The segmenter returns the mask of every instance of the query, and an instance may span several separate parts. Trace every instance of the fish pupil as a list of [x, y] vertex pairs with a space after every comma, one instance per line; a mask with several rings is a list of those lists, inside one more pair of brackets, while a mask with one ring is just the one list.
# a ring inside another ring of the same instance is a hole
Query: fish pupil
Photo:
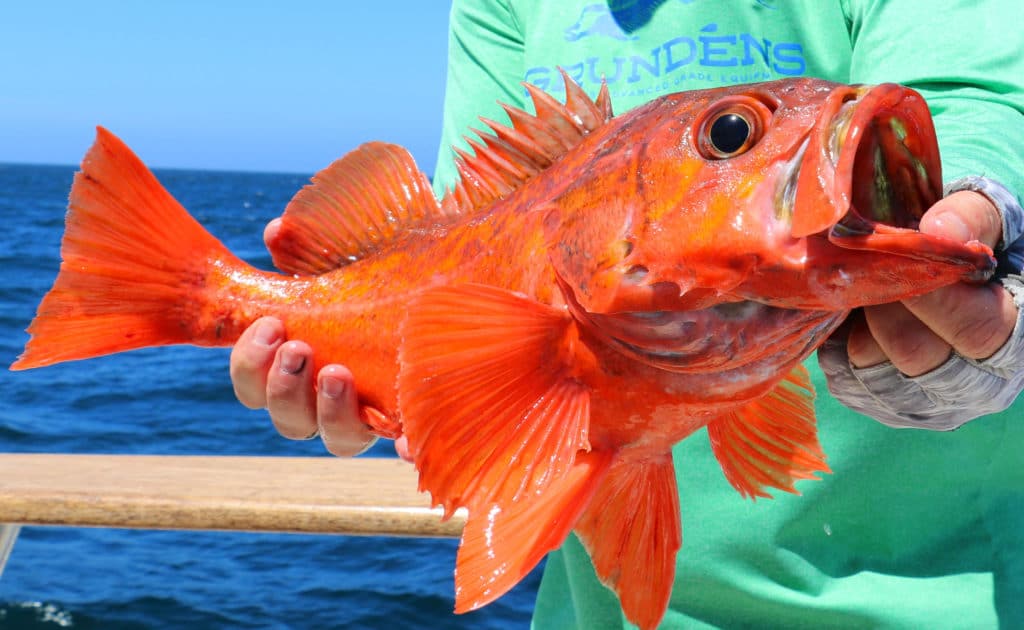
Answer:
[[750, 124], [745, 118], [737, 114], [730, 113], [720, 116], [712, 123], [709, 133], [709, 138], [714, 148], [723, 154], [732, 154], [740, 150], [744, 145], [749, 137], [751, 130]]

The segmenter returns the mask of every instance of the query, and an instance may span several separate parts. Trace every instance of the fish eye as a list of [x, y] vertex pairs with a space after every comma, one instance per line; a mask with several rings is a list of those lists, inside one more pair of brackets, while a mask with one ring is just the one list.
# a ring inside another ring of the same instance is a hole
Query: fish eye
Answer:
[[751, 131], [751, 126], [743, 116], [735, 113], [725, 113], [714, 120], [711, 124], [708, 137], [712, 147], [718, 152], [726, 155], [733, 154], [740, 150], [749, 138]]
[[720, 160], [732, 158], [747, 152], [757, 144], [763, 136], [772, 116], [772, 111], [765, 103], [758, 99], [744, 96], [733, 96], [722, 100], [707, 110], [698, 127], [697, 147], [703, 157], [713, 160]]

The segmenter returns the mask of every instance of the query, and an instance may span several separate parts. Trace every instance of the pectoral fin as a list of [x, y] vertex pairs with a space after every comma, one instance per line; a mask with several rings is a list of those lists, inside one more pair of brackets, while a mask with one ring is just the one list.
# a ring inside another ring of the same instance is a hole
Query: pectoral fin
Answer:
[[818, 440], [813, 403], [814, 393], [806, 368], [799, 365], [768, 394], [749, 403], [740, 409], [716, 419], [707, 426], [713, 451], [730, 483], [745, 497], [771, 497], [764, 488], [773, 487], [799, 495], [794, 486], [795, 480], [815, 478], [815, 472], [830, 472]]
[[605, 452], [579, 453], [569, 472], [552, 484], [543, 495], [514, 503], [508, 506], [486, 505], [471, 509], [458, 554], [455, 578], [456, 584], [456, 612], [461, 613], [476, 609], [496, 599], [513, 587], [549, 552], [559, 547], [570, 532], [580, 515], [592, 502], [596, 490], [609, 469], [612, 454]]
[[480, 285], [466, 285], [426, 290], [411, 302], [400, 349], [399, 407], [410, 450], [420, 474], [420, 484], [449, 514], [459, 507], [496, 506], [506, 510], [518, 501], [536, 499], [569, 474], [579, 451], [588, 451], [589, 390], [572, 376], [573, 348], [576, 341], [575, 323], [564, 311], [502, 289]]

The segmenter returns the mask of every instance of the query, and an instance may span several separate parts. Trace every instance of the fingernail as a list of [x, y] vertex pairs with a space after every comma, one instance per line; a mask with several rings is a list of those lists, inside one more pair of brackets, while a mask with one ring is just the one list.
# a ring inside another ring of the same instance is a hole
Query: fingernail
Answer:
[[342, 397], [345, 391], [345, 383], [339, 379], [328, 377], [322, 378], [320, 389], [321, 393], [326, 397], [332, 399], [337, 399]]
[[975, 239], [974, 235], [960, 216], [954, 212], [944, 212], [933, 219], [933, 224], [935, 228], [932, 232], [937, 232], [943, 236], [952, 239], [965, 243]]
[[257, 327], [254, 338], [256, 342], [266, 346], [272, 346], [276, 344], [280, 338], [278, 327], [271, 322], [267, 321], [262, 321]]
[[304, 369], [305, 363], [305, 357], [291, 351], [285, 350], [281, 352], [280, 363], [280, 367], [281, 371], [292, 375], [300, 373]]

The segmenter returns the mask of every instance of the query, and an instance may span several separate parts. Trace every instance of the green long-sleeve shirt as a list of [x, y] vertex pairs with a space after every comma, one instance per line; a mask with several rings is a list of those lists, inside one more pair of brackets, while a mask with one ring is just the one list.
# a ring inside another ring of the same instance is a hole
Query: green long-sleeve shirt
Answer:
[[[1003, 413], [981, 418], [950, 434], [891, 429], [843, 407], [828, 395], [822, 374], [811, 359], [822, 444], [834, 472], [821, 481], [799, 483], [803, 496], [782, 495], [754, 503], [740, 498], [726, 482], [702, 433], [674, 448], [684, 534], [666, 627], [847, 628], [925, 628], [1024, 627], [1024, 400]], [[999, 181], [1018, 194], [1024, 190], [1024, 25], [1017, 0], [744, 0], [455, 0], [452, 11], [449, 70], [442, 148], [435, 180], [439, 189], [455, 179], [449, 148], [482, 116], [503, 120], [497, 100], [525, 107], [524, 79], [561, 95], [557, 66], [565, 69], [592, 95], [605, 77], [617, 113], [668, 92], [798, 76], [813, 76], [843, 82], [899, 82], [922, 91], [934, 111], [946, 180], [980, 174]], [[536, 628], [617, 628], [626, 626], [614, 595], [600, 584], [581, 545], [573, 538], [549, 558], [533, 619]]]

